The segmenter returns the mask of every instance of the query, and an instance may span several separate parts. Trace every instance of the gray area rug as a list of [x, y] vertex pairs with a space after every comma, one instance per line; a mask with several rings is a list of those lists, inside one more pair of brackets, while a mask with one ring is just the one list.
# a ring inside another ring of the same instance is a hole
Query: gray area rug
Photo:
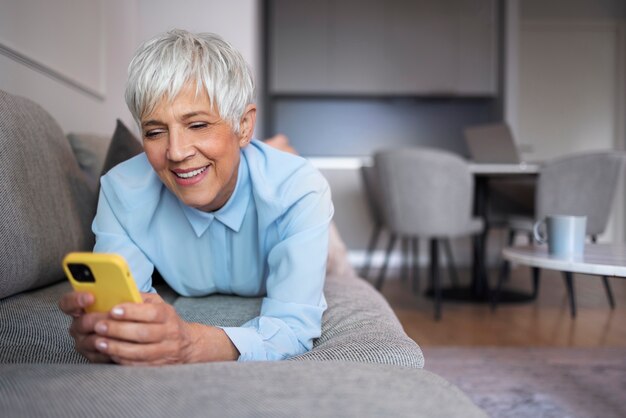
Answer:
[[424, 348], [425, 369], [436, 373], [459, 386], [472, 400], [492, 417], [626, 417], [626, 348], [441, 348]]

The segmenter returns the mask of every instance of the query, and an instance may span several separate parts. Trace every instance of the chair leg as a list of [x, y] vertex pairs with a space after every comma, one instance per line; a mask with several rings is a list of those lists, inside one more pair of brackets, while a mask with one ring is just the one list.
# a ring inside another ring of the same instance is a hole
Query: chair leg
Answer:
[[379, 291], [381, 290], [390, 257], [392, 251], [395, 244], [397, 238], [396, 234], [391, 234], [389, 238], [388, 244], [386, 252], [385, 259], [375, 286]]
[[401, 265], [401, 272], [400, 276], [403, 281], [407, 281], [406, 280], [409, 275], [410, 256], [409, 251], [409, 244], [410, 238], [406, 237], [401, 237], [401, 252], [402, 256]]
[[[500, 268], [505, 270], [503, 272], [501, 269], [501, 273], [504, 273], [504, 281], [508, 281], [510, 277], [510, 262], [504, 258], [503, 262], [503, 266]], [[507, 239], [507, 246], [512, 247], [515, 239], [516, 234], [515, 230], [511, 229], [508, 230]]]
[[439, 242], [435, 239], [430, 239], [430, 245], [431, 265], [430, 267], [431, 285], [433, 289], [435, 298], [435, 312], [434, 316], [437, 321], [441, 319], [441, 302], [442, 298], [441, 289], [441, 285], [439, 277], [439, 262], [438, 247]]
[[453, 287], [458, 288], [459, 286], [459, 282], [452, 251], [450, 241], [449, 239], [443, 239], [442, 241], [447, 260], [448, 270], [449, 277], [452, 283]]
[[496, 287], [491, 296], [491, 305], [492, 311], [495, 311], [500, 298], [501, 290], [503, 284], [506, 280], [510, 266], [507, 260], [502, 260], [500, 268]]
[[366, 256], [365, 261], [360, 273], [360, 277], [365, 278], [366, 280], [371, 264], [371, 259], [375, 248], [376, 248], [378, 241], [382, 228], [382, 224], [376, 224], [373, 230], [369, 240], [368, 245], [366, 252]]
[[420, 283], [419, 270], [419, 239], [415, 236], [412, 240], [412, 248], [413, 252], [412, 263], [412, 289], [414, 293], [419, 292]]
[[[613, 296], [611, 287], [607, 276], [602, 276], [603, 283], [609, 302], [610, 308], [613, 309], [615, 308], [615, 304]], [[592, 243], [596, 243], [597, 241], [597, 235], [592, 235], [591, 238]]]
[[576, 317], [576, 308], [575, 295], [573, 279], [573, 274], [570, 272], [563, 272], [565, 282], [568, 294], [570, 307], [571, 317], [574, 318]]
[[602, 276], [602, 278], [605, 289], [609, 303], [611, 309], [615, 309], [615, 304], [613, 296], [611, 287], [607, 276]]
[[533, 288], [532, 291], [532, 299], [536, 299], [538, 295], [540, 280], [540, 269], [536, 267], [532, 267], [531, 271], [532, 271]]

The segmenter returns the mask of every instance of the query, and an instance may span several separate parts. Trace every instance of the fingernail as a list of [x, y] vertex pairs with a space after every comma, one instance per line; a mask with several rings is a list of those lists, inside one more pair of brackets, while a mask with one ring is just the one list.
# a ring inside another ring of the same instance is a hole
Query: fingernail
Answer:
[[120, 307], [114, 307], [111, 312], [113, 316], [115, 316], [119, 317], [123, 316], [124, 312], [124, 310]]
[[80, 295], [79, 299], [79, 303], [81, 307], [85, 307], [87, 304], [87, 295]]
[[107, 327], [106, 323], [100, 322], [101, 323], [97, 323], [95, 327], [95, 331], [100, 334], [102, 334], [106, 333], [107, 329]]
[[106, 341], [102, 340], [96, 342], [96, 346], [99, 350], [104, 351], [107, 349], [108, 345]]

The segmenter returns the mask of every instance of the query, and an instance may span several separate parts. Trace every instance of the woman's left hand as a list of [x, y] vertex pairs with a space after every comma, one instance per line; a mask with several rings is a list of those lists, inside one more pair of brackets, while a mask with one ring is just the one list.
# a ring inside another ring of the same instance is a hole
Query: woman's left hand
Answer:
[[95, 330], [98, 336], [95, 343], [96, 349], [109, 356], [116, 363], [126, 365], [157, 365], [217, 361], [236, 360], [240, 354], [225, 332], [220, 328], [194, 323], [188, 323], [181, 319], [173, 307], [165, 302], [156, 294], [142, 293], [144, 304], [121, 304], [112, 309], [107, 318], [96, 323]]
[[156, 294], [142, 293], [144, 304], [135, 304], [131, 303], [121, 304], [112, 309], [106, 319], [98, 321], [95, 326], [95, 330], [98, 337], [95, 343], [97, 349], [101, 352], [110, 356], [113, 361], [120, 364], [136, 364], [153, 365], [183, 363], [188, 362], [193, 343], [188, 324], [180, 318], [172, 306], [166, 303]]

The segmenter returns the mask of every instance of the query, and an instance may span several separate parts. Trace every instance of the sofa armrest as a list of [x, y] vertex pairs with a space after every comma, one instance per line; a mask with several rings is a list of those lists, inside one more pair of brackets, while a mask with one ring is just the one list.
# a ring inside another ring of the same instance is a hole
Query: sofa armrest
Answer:
[[75, 416], [106, 417], [121, 416], [144, 417], [170, 416], [193, 417], [313, 417], [487, 417], [459, 389], [442, 378], [425, 370], [378, 364], [363, 364], [344, 362], [260, 362], [244, 363], [223, 362], [191, 365], [155, 367], [123, 367], [112, 365], [0, 365], [0, 410], [6, 411], [12, 416]]
[[424, 358], [420, 347], [407, 336], [395, 314], [383, 296], [368, 283], [357, 277], [351, 276], [329, 276], [326, 281], [325, 292], [328, 308], [324, 315], [322, 335], [314, 343], [314, 348], [308, 352], [290, 359], [295, 361], [308, 360], [342, 360], [359, 362], [393, 364], [407, 367], [420, 368], [424, 366]]

